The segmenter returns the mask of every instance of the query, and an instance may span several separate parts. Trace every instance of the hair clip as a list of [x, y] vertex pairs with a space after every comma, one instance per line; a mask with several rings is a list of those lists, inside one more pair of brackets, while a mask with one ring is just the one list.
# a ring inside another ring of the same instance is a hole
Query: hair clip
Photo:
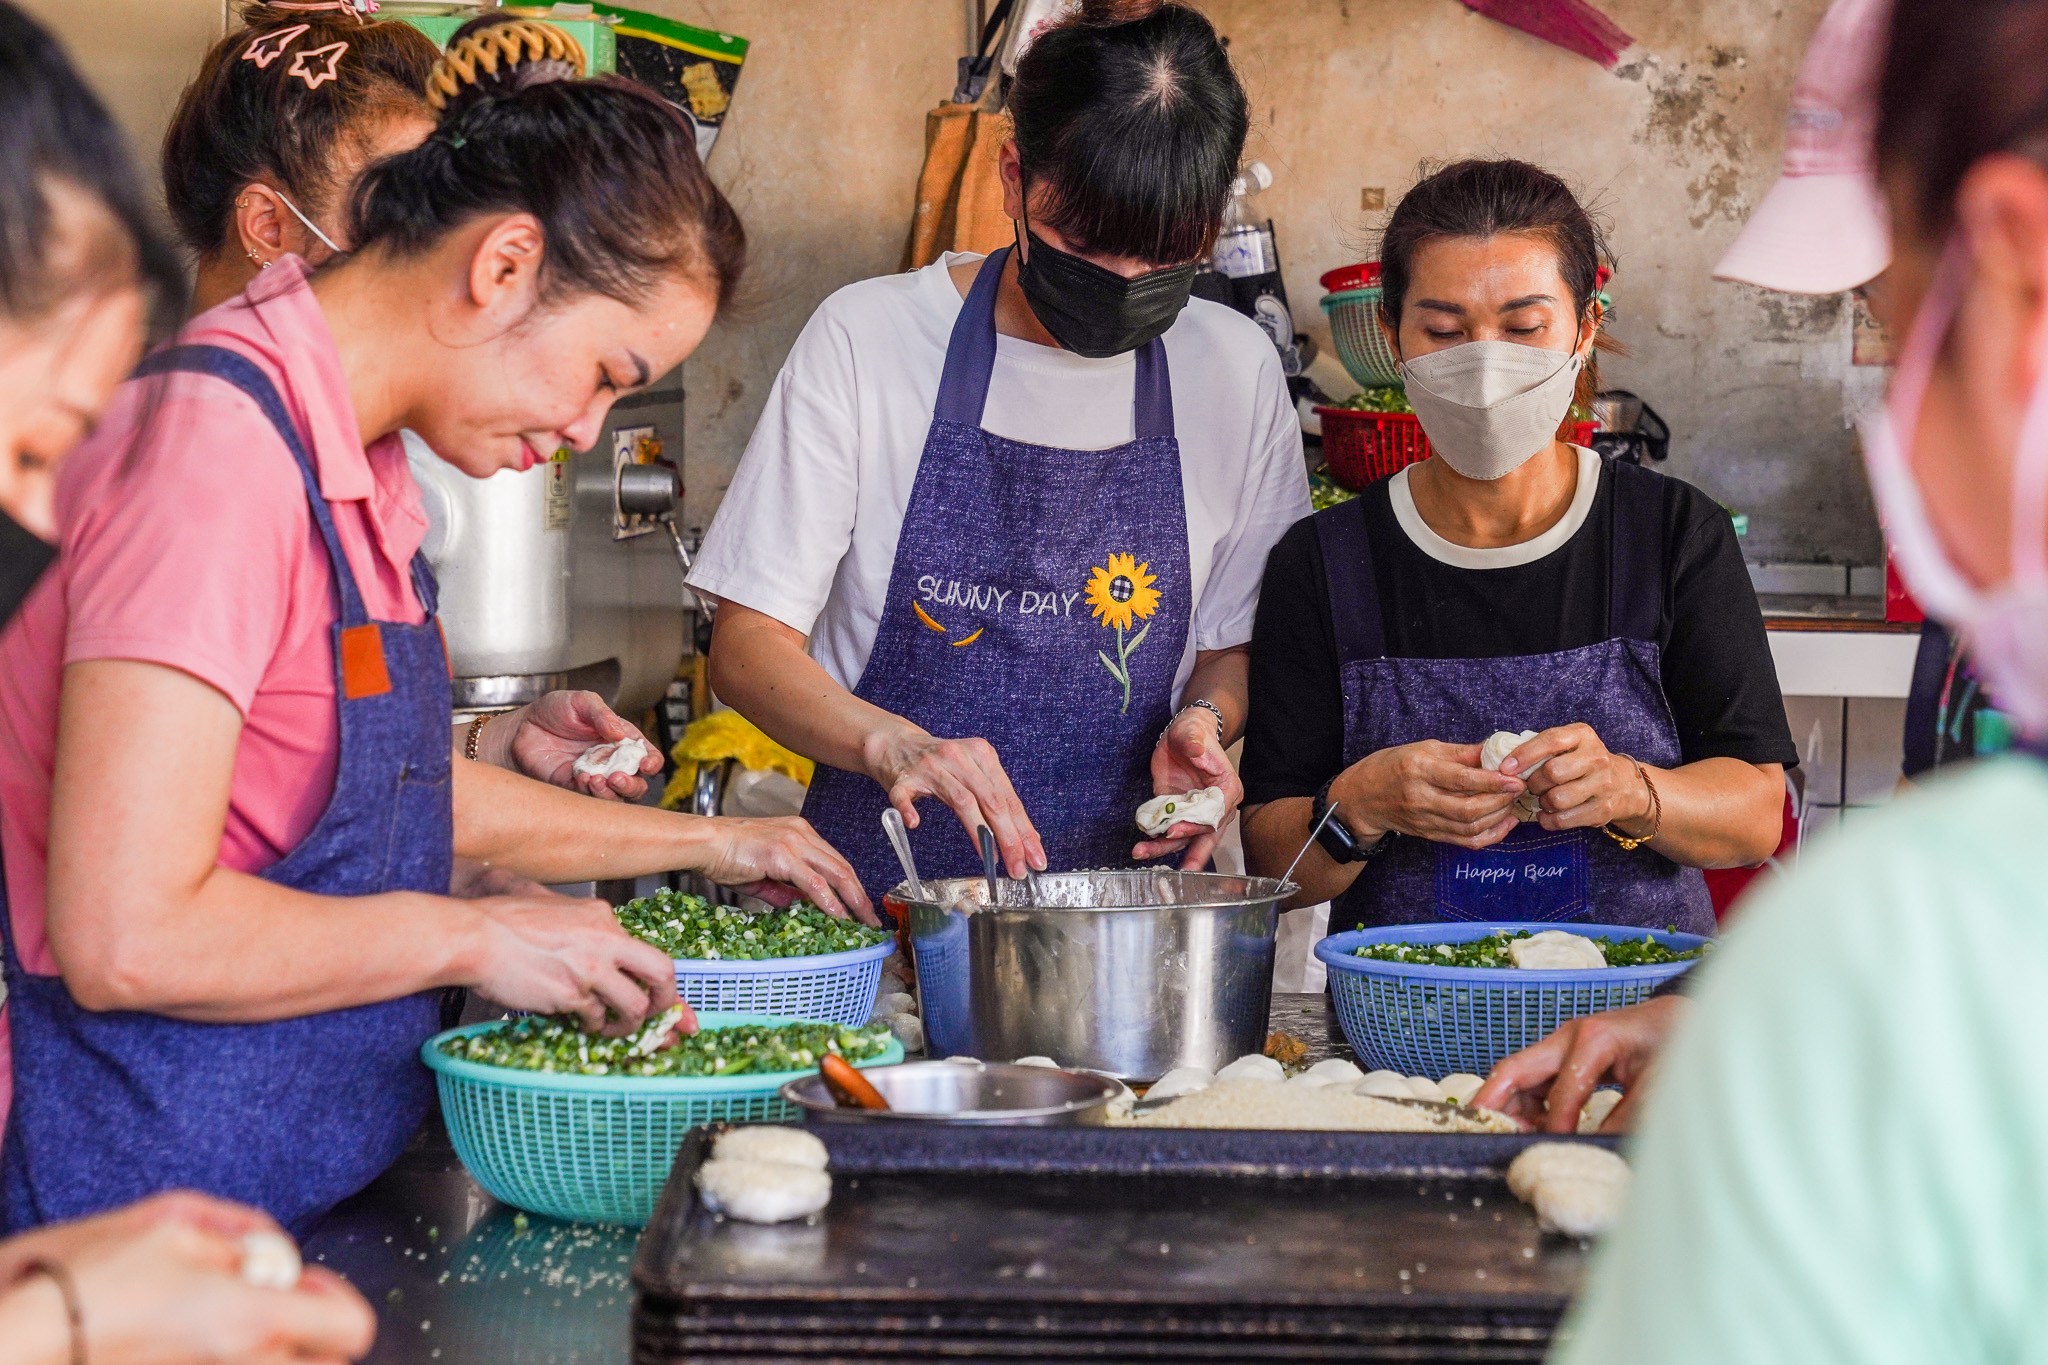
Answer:
[[[349, 42], [341, 41], [319, 48], [300, 51], [287, 73], [287, 77], [299, 77], [310, 90], [316, 89], [321, 85], [338, 77], [338, 63], [349, 47]], [[314, 58], [325, 58], [324, 69], [316, 71], [309, 68], [308, 61]]]
[[260, 36], [250, 43], [241, 60], [254, 62], [259, 71], [264, 70], [282, 55], [292, 42], [310, 30], [310, 24], [303, 23]]
[[345, 12], [361, 17], [378, 12], [380, 8], [378, 0], [269, 0], [268, 8], [296, 12]]

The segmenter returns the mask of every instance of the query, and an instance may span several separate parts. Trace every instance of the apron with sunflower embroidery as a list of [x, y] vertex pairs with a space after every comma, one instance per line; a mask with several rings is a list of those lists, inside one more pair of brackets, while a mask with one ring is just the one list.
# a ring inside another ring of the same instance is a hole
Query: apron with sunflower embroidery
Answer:
[[[1010, 441], [980, 428], [996, 353], [994, 301], [1009, 247], [984, 262], [951, 334], [932, 423], [901, 527], [883, 618], [855, 694], [942, 737], [979, 737], [992, 744], [1043, 841], [1052, 870], [1129, 865], [1136, 807], [1153, 795], [1148, 762], [1169, 717], [1191, 614], [1190, 552], [1166, 355], [1157, 338], [1136, 352], [1133, 441], [1103, 450], [1068, 450]], [[876, 903], [902, 876], [879, 822], [887, 796], [873, 779], [819, 765], [803, 813], [851, 862]], [[926, 801], [911, 839], [921, 875], [946, 878], [980, 873], [980, 856], [956, 818], [937, 801]]]

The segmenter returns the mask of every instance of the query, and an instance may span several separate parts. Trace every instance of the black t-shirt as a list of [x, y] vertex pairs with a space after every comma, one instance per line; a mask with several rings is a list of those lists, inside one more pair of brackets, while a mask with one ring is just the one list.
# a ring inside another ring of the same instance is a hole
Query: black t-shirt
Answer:
[[[1458, 568], [1427, 555], [1399, 526], [1385, 479], [1361, 493], [1389, 657], [1482, 658], [1548, 653], [1584, 647], [1609, 639], [1610, 517], [1615, 471], [1603, 463], [1595, 499], [1579, 529], [1557, 550], [1524, 565], [1484, 569]], [[1717, 756], [1793, 766], [1797, 760], [1757, 600], [1728, 514], [1701, 491], [1677, 479], [1654, 475], [1661, 484], [1666, 573], [1658, 635], [1662, 678], [1686, 763]], [[1270, 553], [1255, 621], [1250, 663], [1250, 714], [1241, 767], [1246, 805], [1312, 794], [1344, 767], [1341, 683], [1321, 545], [1312, 516], [1294, 525]]]

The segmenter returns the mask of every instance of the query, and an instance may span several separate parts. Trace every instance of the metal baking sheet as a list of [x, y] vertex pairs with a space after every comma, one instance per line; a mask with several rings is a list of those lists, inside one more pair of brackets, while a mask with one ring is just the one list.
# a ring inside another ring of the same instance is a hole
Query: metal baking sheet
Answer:
[[692, 1133], [635, 1258], [636, 1359], [649, 1362], [770, 1355], [916, 1359], [959, 1354], [1040, 1359], [1159, 1358], [1537, 1360], [1585, 1270], [1586, 1248], [1539, 1232], [1529, 1211], [1505, 1191], [1505, 1164], [1534, 1138], [1443, 1135], [1062, 1129], [889, 1128], [818, 1129], [833, 1154], [834, 1202], [815, 1222], [759, 1227], [718, 1219], [697, 1203], [691, 1178], [709, 1146], [710, 1129]]

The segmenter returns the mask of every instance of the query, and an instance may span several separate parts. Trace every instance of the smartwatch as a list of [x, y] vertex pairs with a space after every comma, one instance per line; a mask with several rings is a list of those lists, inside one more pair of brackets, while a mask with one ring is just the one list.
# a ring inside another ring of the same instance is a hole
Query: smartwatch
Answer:
[[1368, 846], [1356, 837], [1341, 819], [1322, 820], [1329, 807], [1329, 791], [1335, 780], [1334, 776], [1315, 793], [1310, 814], [1311, 827], [1320, 826], [1315, 840], [1336, 863], [1343, 864], [1365, 862], [1383, 852], [1394, 837], [1395, 832], [1389, 829], [1375, 842]]

